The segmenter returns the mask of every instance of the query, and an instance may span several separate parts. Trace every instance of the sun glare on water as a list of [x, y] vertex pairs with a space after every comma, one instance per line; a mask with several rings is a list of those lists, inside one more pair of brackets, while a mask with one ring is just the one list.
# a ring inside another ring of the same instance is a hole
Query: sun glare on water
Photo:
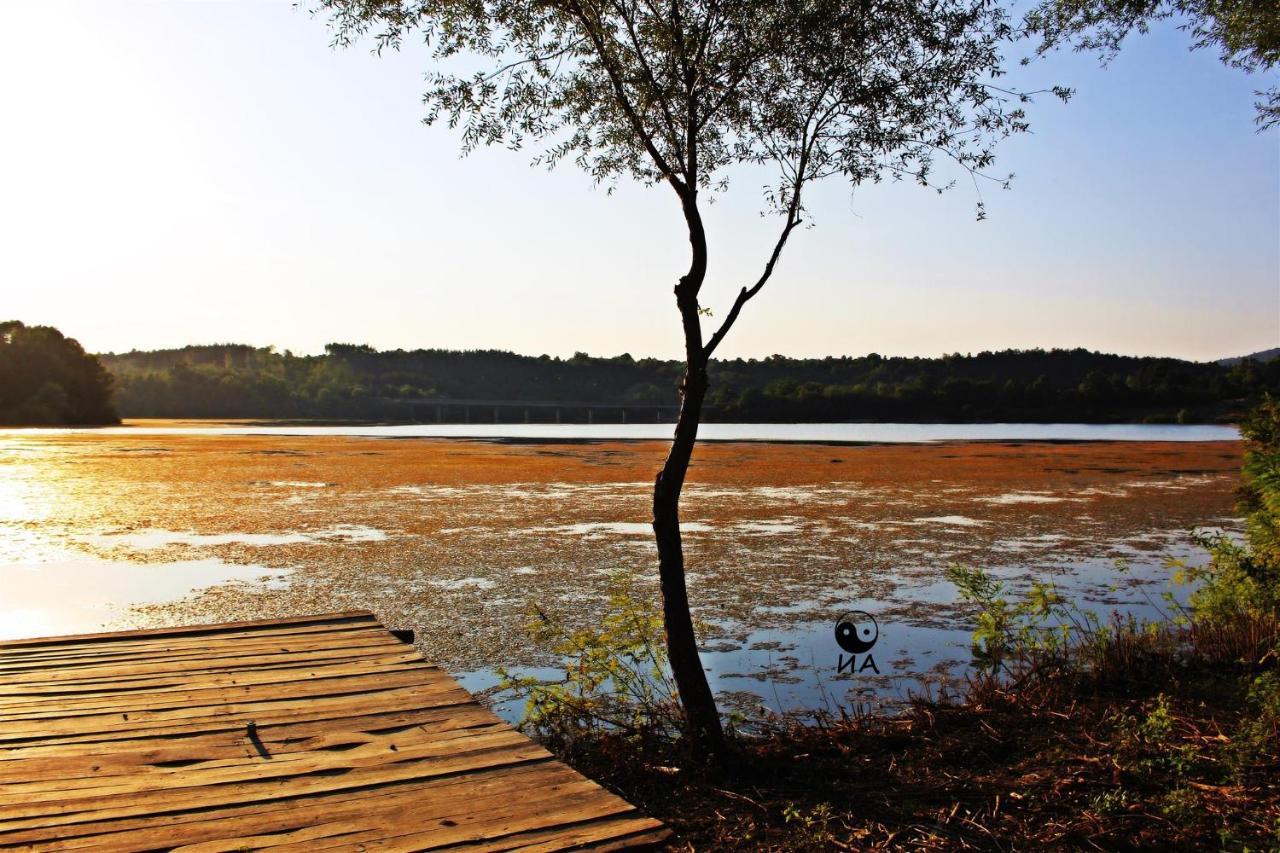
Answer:
[[288, 573], [255, 565], [232, 565], [214, 557], [163, 562], [135, 562], [100, 558], [77, 548], [77, 531], [115, 522], [111, 490], [85, 466], [66, 465], [66, 451], [47, 441], [39, 445], [14, 438], [0, 438], [0, 640], [97, 631], [121, 626], [129, 606], [182, 599], [196, 589], [229, 582], [248, 582], [279, 577]]

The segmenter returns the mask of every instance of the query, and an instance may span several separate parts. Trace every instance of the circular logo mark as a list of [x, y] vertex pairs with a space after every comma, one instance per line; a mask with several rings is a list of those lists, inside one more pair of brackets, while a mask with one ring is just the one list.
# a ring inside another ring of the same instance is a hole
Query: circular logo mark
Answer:
[[878, 626], [872, 615], [864, 611], [851, 611], [841, 616], [835, 625], [835, 637], [838, 644], [843, 650], [852, 654], [865, 653], [873, 647], [878, 639]]

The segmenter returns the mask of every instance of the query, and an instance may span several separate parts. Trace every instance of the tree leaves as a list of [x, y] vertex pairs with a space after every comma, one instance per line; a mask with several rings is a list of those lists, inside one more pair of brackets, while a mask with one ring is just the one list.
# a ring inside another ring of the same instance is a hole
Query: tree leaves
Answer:
[[435, 65], [427, 77], [426, 120], [461, 128], [464, 152], [483, 145], [538, 146], [535, 162], [549, 167], [568, 160], [605, 185], [624, 177], [646, 183], [667, 182], [681, 192], [722, 188], [723, 171], [737, 164], [774, 164], [779, 181], [765, 193], [765, 208], [785, 214], [806, 182], [837, 175], [854, 184], [887, 176], [908, 177], [934, 188], [935, 158], [944, 157], [975, 174], [990, 168], [997, 139], [1027, 129], [1020, 105], [1029, 95], [993, 87], [1002, 70], [1002, 48], [1014, 34], [1005, 10], [992, 0], [860, 0], [854, 3], [813, 0], [723, 2], [568, 2], [320, 0], [315, 9], [330, 15], [337, 45], [371, 37], [377, 49], [400, 47], [406, 34], [415, 33], [431, 50]]

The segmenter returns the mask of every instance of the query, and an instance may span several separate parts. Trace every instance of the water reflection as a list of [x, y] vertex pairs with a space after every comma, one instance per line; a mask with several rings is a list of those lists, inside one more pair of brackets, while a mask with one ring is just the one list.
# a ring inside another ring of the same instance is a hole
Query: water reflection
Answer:
[[[715, 625], [701, 655], [712, 685], [726, 707], [743, 712], [749, 720], [771, 715], [846, 711], [856, 707], [895, 707], [915, 697], [962, 693], [971, 658], [972, 611], [960, 601], [957, 586], [947, 579], [927, 583], [897, 588], [891, 601], [860, 598], [858, 588], [843, 588], [831, 599], [759, 605], [752, 619]], [[1116, 616], [1146, 620], [1168, 618], [1171, 609], [1184, 605], [1193, 587], [1171, 583], [1170, 561], [1202, 567], [1209, 558], [1201, 549], [1177, 535], [1154, 533], [1144, 537], [1146, 548], [1115, 544], [1104, 558], [1051, 560], [1032, 567], [1006, 567], [990, 573], [1005, 580], [1010, 598], [1026, 591], [1033, 580], [1051, 582], [1073, 606], [1104, 624]], [[834, 638], [837, 618], [849, 610], [864, 610], [875, 617], [880, 633], [870, 653], [872, 664], [861, 654], [852, 666]], [[499, 682], [491, 668], [463, 672], [463, 685], [477, 691], [493, 691]], [[500, 693], [493, 695], [495, 709], [514, 724], [525, 712], [518, 698]], [[513, 675], [556, 681], [564, 676], [560, 669], [542, 666], [517, 668]], [[780, 616], [789, 621], [773, 627], [756, 627]]]
[[180, 545], [195, 547], [237, 544], [254, 547], [312, 544], [328, 542], [381, 542], [388, 537], [384, 531], [361, 525], [338, 525], [330, 528], [307, 532], [293, 531], [278, 533], [258, 533], [238, 532], [217, 534], [151, 529], [101, 534], [89, 534], [76, 537], [79, 541], [107, 548], [118, 547], [136, 550], [152, 550]]
[[[835, 442], [906, 443], [946, 441], [1234, 441], [1240, 438], [1237, 427], [1220, 425], [1029, 423], [946, 424], [926, 423], [704, 423], [699, 430], [700, 441]], [[87, 428], [40, 428], [40, 433], [59, 434], [91, 432], [104, 435], [235, 435], [494, 438], [533, 440], [670, 440], [673, 424], [525, 424], [521, 423], [357, 425], [311, 425], [295, 423], [243, 422], [211, 423], [134, 420], [121, 427]], [[28, 435], [34, 430], [0, 429], [0, 435]]]
[[114, 627], [130, 627], [129, 612], [132, 607], [176, 601], [204, 589], [230, 583], [254, 584], [273, 589], [283, 588], [290, 571], [259, 566], [229, 564], [217, 558], [208, 558], [148, 564], [101, 560], [71, 553], [51, 559], [49, 554], [35, 562], [6, 562], [0, 566], [0, 639], [96, 632]]

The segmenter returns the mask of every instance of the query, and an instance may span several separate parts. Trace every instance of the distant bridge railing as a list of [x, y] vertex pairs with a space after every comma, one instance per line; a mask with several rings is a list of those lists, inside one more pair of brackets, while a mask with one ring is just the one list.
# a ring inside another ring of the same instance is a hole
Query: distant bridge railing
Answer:
[[421, 423], [612, 423], [653, 423], [674, 422], [678, 414], [678, 405], [624, 402], [520, 400], [447, 398], [386, 398], [384, 402], [405, 407], [409, 420]]

